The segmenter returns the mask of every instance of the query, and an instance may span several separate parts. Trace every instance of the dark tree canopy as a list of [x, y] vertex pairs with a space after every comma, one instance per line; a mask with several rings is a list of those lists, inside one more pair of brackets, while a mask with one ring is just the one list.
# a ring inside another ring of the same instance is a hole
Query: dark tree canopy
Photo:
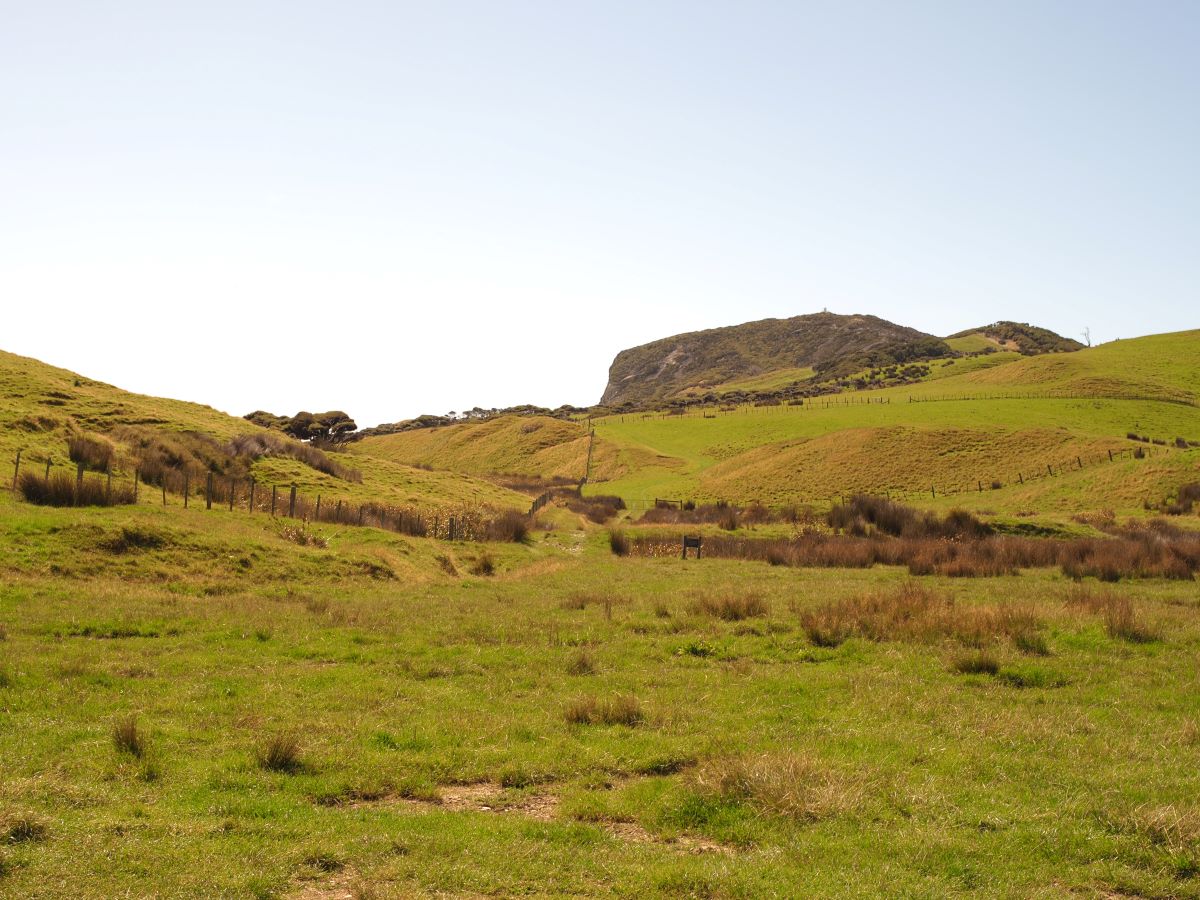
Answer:
[[343, 411], [335, 410], [315, 414], [307, 411], [300, 411], [294, 416], [279, 416], [261, 410], [245, 415], [244, 418], [261, 426], [281, 431], [303, 441], [325, 441], [337, 443], [347, 440], [357, 428], [356, 422]]

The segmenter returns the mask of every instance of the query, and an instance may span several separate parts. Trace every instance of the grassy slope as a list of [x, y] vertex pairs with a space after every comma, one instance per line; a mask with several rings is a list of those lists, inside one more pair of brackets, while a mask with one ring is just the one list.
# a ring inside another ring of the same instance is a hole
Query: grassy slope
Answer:
[[[817, 406], [748, 409], [710, 419], [695, 415], [677, 418], [611, 417], [597, 422], [597, 434], [608, 443], [656, 452], [661, 459], [592, 490], [640, 498], [667, 496], [780, 502], [825, 497], [852, 489], [925, 490], [931, 483], [947, 488], [996, 479], [1007, 485], [1021, 472], [1027, 473], [1130, 445], [1124, 436], [1129, 430], [1158, 437], [1200, 439], [1200, 408], [1172, 403], [1122, 400], [1016, 399], [907, 403], [908, 398], [1055, 391], [1150, 394], [1171, 398], [1193, 397], [1200, 388], [1200, 371], [1187, 361], [1200, 358], [1200, 332], [1193, 331], [1118, 342], [1075, 353], [1012, 360], [991, 365], [990, 357], [956, 361], [970, 370], [911, 385], [852, 397], [891, 402], [828, 408]], [[1182, 480], [1195, 479], [1195, 453], [1156, 468], [1158, 480], [1135, 479], [1136, 488], [1116, 490], [1101, 477], [1076, 477], [1070, 480], [1078, 509], [1112, 506], [1130, 510], [1147, 498], [1158, 499]], [[1005, 511], [1026, 507], [1033, 489], [1009, 489], [989, 495], [988, 503]]]
[[[1108, 638], [1099, 619], [1063, 607], [1067, 584], [1055, 573], [928, 583], [954, 595], [960, 603], [1013, 602], [1045, 618], [1050, 657], [1027, 656], [1005, 642], [995, 652], [1013, 677], [1060, 686], [1020, 688], [999, 679], [950, 673], [956, 645], [849, 642], [835, 649], [813, 647], [798, 626], [800, 614], [824, 602], [903, 582], [897, 570], [799, 571], [737, 562], [616, 559], [598, 542], [557, 535], [527, 547], [494, 548], [502, 573], [494, 579], [445, 576], [433, 558], [444, 551], [464, 562], [479, 550], [356, 529], [328, 529], [330, 550], [299, 549], [276, 536], [265, 521], [233, 513], [31, 509], [0, 496], [0, 550], [6, 562], [0, 600], [0, 760], [0, 827], [27, 820], [45, 828], [39, 839], [0, 844], [0, 894], [7, 896], [298, 896], [529, 895], [696, 896], [1196, 896], [1200, 730], [1200, 613], [1192, 585], [1148, 582], [1118, 587], [1164, 635], [1164, 641], [1132, 645]], [[737, 753], [798, 754], [814, 769], [779, 785], [816, 809], [813, 818], [789, 818], [747, 800], [715, 798], [698, 786], [695, 768]], [[638, 727], [570, 725], [563, 712], [574, 697], [636, 694], [647, 717]], [[762, 597], [765, 617], [725, 623], [694, 611], [694, 598], [739, 594]], [[292, 775], [262, 771], [254, 755], [273, 734], [298, 733], [303, 767]], [[113, 554], [103, 542], [129, 525], [167, 535], [168, 548]], [[134, 713], [149, 747], [140, 760], [114, 750], [112, 725]], [[568, 674], [581, 647], [592, 655], [596, 674]], [[388, 565], [398, 577], [381, 580], [359, 559]], [[452, 803], [473, 782], [478, 801]]]
[[[32, 467], [49, 457], [66, 465], [67, 457], [66, 437], [71, 427], [103, 432], [118, 425], [146, 425], [176, 431], [199, 431], [223, 441], [260, 430], [258, 426], [200, 404], [134, 394], [34, 360], [0, 351], [0, 458], [10, 461], [19, 449]], [[421, 504], [454, 504], [479, 501], [499, 506], [522, 506], [528, 499], [483, 480], [453, 473], [432, 473], [385, 461], [370, 459], [341, 460], [363, 472], [363, 484], [351, 484], [328, 476], [291, 459], [263, 459], [254, 468], [259, 481], [284, 485], [294, 482], [303, 490], [349, 499]]]
[[368, 437], [352, 445], [351, 452], [360, 457], [368, 456], [411, 465], [422, 465], [479, 475], [506, 474], [539, 474], [545, 477], [581, 478], [588, 452], [588, 436], [582, 425], [547, 417], [504, 416], [481, 422], [468, 422], [440, 428], [421, 429], [389, 435]]

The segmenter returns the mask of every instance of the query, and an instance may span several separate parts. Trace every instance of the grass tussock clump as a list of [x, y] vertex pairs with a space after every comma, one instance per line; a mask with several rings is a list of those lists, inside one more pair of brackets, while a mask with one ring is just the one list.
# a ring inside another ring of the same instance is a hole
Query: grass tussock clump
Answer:
[[277, 527], [277, 534], [283, 539], [300, 546], [322, 548], [328, 547], [328, 541], [326, 537], [311, 529], [306, 521], [295, 523], [280, 523]]
[[67, 441], [69, 459], [77, 465], [82, 463], [86, 469], [101, 472], [107, 471], [116, 463], [117, 452], [113, 442], [104, 436], [88, 433], [81, 433], [70, 436]]
[[956, 656], [952, 661], [950, 667], [953, 672], [960, 674], [977, 674], [996, 675], [1000, 670], [1000, 663], [998, 659], [990, 650], [980, 650]]
[[569, 675], [576, 676], [585, 676], [597, 674], [599, 668], [596, 658], [588, 649], [582, 647], [567, 660], [566, 670]]
[[765, 616], [768, 612], [767, 603], [762, 597], [754, 594], [722, 594], [718, 595], [706, 595], [696, 599], [691, 608], [693, 613], [707, 615], [727, 621], [739, 621], [753, 617]]
[[300, 757], [300, 746], [297, 736], [290, 732], [281, 732], [274, 735], [258, 750], [256, 757], [259, 767], [268, 771], [289, 774], [293, 774], [302, 768]]
[[67, 473], [53, 473], [47, 478], [32, 472], [24, 472], [18, 478], [18, 490], [25, 501], [39, 505], [60, 507], [81, 506], [106, 506], [130, 504], [134, 502], [132, 487], [126, 482], [112, 483], [111, 488], [104, 478], [86, 477], [81, 480]]
[[630, 727], [638, 726], [646, 720], [639, 700], [635, 696], [618, 694], [608, 698], [599, 698], [591, 696], [581, 697], [571, 702], [564, 711], [564, 717], [569, 724], [584, 725], [624, 725]]
[[0, 820], [0, 843], [11, 845], [40, 842], [45, 840], [49, 832], [48, 826], [38, 819], [25, 815], [15, 815]]
[[631, 544], [627, 536], [623, 531], [615, 529], [609, 532], [609, 539], [610, 549], [613, 554], [619, 556], [629, 556], [631, 549]]
[[1132, 643], [1149, 643], [1161, 640], [1162, 636], [1158, 629], [1145, 622], [1137, 612], [1131, 599], [1112, 590], [1095, 591], [1087, 587], [1077, 586], [1068, 591], [1065, 601], [1068, 608], [1075, 608], [1103, 618], [1106, 633], [1115, 640], [1122, 640]]
[[951, 639], [968, 646], [985, 647], [1002, 638], [1016, 639], [1038, 631], [1043, 626], [1041, 621], [1028, 607], [1011, 605], [983, 605], [973, 606], [958, 604], [952, 599], [914, 581], [896, 590], [874, 592], [824, 605], [801, 613], [800, 624], [811, 642], [816, 646], [835, 647], [851, 637], [859, 637], [878, 642], [894, 641], [920, 643]]
[[529, 517], [515, 510], [505, 510], [489, 521], [485, 526], [484, 535], [484, 540], [517, 543], [527, 543], [529, 539]]
[[468, 570], [472, 575], [486, 577], [494, 575], [497, 569], [496, 563], [494, 557], [485, 550], [469, 565]]
[[139, 727], [135, 716], [131, 715], [114, 724], [112, 734], [114, 745], [118, 753], [128, 755], [138, 759], [142, 758], [146, 751], [146, 737]]
[[819, 821], [847, 812], [859, 805], [863, 796], [863, 786], [858, 781], [848, 778], [811, 756], [795, 753], [760, 753], [712, 759], [700, 763], [690, 780], [701, 793], [722, 801], [749, 805], [761, 811], [805, 822]]

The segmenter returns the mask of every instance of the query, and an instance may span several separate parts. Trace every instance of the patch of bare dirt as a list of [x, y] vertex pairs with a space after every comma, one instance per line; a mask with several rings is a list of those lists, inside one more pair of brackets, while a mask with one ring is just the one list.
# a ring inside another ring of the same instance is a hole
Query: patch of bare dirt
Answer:
[[628, 842], [663, 845], [668, 846], [683, 852], [698, 854], [716, 853], [731, 854], [736, 850], [732, 847], [700, 836], [684, 834], [668, 839], [658, 837], [636, 823], [626, 822], [603, 822], [603, 827], [612, 835]]

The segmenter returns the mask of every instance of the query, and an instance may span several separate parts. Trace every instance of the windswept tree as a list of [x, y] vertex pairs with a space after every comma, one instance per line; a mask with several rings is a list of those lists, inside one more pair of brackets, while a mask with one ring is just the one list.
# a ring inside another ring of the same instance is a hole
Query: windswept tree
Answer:
[[294, 417], [279, 416], [260, 410], [243, 416], [244, 418], [261, 426], [281, 431], [302, 441], [312, 441], [338, 443], [345, 441], [357, 428], [356, 422], [343, 411], [335, 410], [315, 414], [307, 411], [300, 411]]

